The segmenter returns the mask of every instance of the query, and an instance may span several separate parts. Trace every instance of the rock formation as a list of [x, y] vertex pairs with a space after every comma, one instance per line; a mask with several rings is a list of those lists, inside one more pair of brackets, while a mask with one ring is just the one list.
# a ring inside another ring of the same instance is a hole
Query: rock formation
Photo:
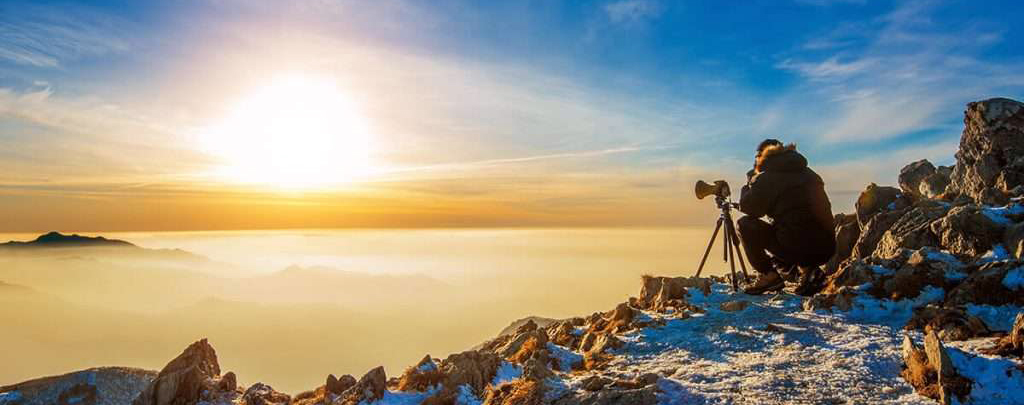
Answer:
[[156, 378], [131, 404], [136, 405], [185, 405], [194, 404], [200, 400], [204, 391], [214, 391], [216, 386], [210, 382], [220, 377], [220, 370], [215, 351], [205, 338], [188, 346], [181, 354], [166, 365], [158, 374]]
[[977, 203], [996, 205], [1006, 204], [1011, 196], [1021, 194], [1017, 187], [1024, 184], [1024, 162], [1021, 158], [1024, 154], [1024, 104], [1013, 100], [1002, 98], [996, 98], [967, 104], [964, 120], [965, 126], [956, 158], [957, 162], [952, 172], [951, 179], [947, 192], [961, 195]]

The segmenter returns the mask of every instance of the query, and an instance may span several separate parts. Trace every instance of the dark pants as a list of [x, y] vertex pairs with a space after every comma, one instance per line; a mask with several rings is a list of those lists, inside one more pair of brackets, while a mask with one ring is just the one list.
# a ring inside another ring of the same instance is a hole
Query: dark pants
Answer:
[[817, 266], [827, 262], [832, 255], [831, 251], [826, 252], [824, 248], [820, 249], [814, 248], [792, 248], [804, 243], [786, 243], [780, 240], [775, 226], [759, 219], [745, 216], [737, 220], [737, 226], [748, 261], [754, 269], [761, 273], [775, 272], [769, 252], [778, 261], [788, 265]]

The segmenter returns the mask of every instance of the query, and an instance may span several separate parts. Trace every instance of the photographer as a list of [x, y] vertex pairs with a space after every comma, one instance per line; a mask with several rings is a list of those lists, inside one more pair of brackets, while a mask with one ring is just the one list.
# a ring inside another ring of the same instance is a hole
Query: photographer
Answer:
[[[831, 208], [821, 177], [808, 167], [806, 158], [798, 153], [794, 144], [786, 145], [776, 139], [767, 139], [758, 145], [754, 169], [748, 173], [748, 183], [742, 188], [738, 208], [747, 215], [736, 221], [749, 263], [760, 273], [756, 282], [744, 290], [749, 294], [758, 295], [770, 291], [776, 291], [784, 288], [784, 281], [778, 270], [799, 266], [804, 273], [798, 292], [807, 295], [815, 292], [809, 284], [818, 271], [817, 267], [827, 262], [836, 249]], [[761, 221], [762, 216], [770, 217], [771, 222]]]

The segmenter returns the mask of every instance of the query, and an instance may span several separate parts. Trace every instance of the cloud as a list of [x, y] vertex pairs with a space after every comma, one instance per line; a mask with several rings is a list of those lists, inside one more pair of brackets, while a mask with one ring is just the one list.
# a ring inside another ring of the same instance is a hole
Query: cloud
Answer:
[[997, 61], [983, 58], [985, 51], [1002, 40], [1002, 32], [997, 28], [972, 23], [961, 25], [937, 22], [932, 16], [940, 4], [927, 1], [912, 1], [901, 5], [891, 12], [866, 23], [852, 23], [841, 26], [835, 31], [809, 40], [800, 49], [818, 51], [815, 57], [795, 56], [784, 59], [775, 67], [794, 73], [806, 81], [796, 87], [783, 108], [783, 117], [796, 110], [813, 110], [821, 137], [828, 142], [858, 142], [883, 140], [918, 132], [940, 129], [949, 125], [966, 102], [995, 95], [1008, 88], [1024, 85], [1024, 77], [1019, 74], [1024, 65], [1018, 61]]
[[610, 21], [616, 24], [630, 24], [650, 19], [656, 17], [661, 13], [662, 9], [661, 5], [655, 0], [620, 0], [605, 4], [604, 9]]
[[103, 55], [113, 53], [127, 52], [132, 46], [124, 33], [128, 25], [125, 21], [74, 6], [63, 6], [56, 8], [33, 6], [19, 4], [0, 7], [0, 58], [22, 65], [51, 68], [60, 66], [64, 63], [86, 57]]

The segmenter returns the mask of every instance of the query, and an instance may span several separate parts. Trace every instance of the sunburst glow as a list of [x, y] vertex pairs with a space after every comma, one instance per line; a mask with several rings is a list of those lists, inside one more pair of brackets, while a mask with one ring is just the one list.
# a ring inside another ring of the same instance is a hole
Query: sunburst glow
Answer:
[[282, 77], [238, 102], [223, 120], [203, 132], [201, 138], [204, 150], [220, 159], [223, 165], [215, 171], [218, 176], [237, 182], [264, 184], [287, 189], [317, 188], [351, 181], [366, 175], [371, 169], [371, 139], [366, 123], [351, 100], [331, 80], [301, 76]]

